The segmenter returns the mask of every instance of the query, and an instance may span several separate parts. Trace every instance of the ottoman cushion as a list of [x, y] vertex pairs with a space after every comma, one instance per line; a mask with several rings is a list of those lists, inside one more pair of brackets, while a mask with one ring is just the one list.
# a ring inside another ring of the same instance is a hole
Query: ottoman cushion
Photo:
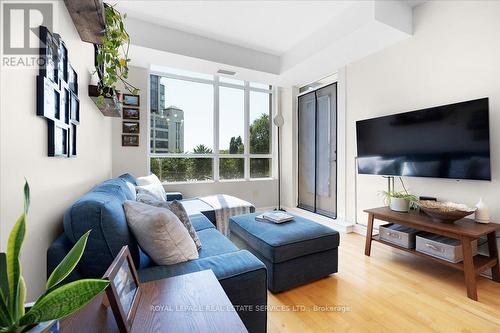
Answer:
[[295, 215], [295, 220], [281, 224], [277, 224], [266, 222], [256, 221], [254, 217], [261, 213], [253, 213], [244, 215], [234, 216], [230, 218], [230, 230], [249, 245], [252, 249], [273, 263], [277, 263], [319, 252], [331, 249], [337, 248], [339, 244], [339, 234], [336, 230]]

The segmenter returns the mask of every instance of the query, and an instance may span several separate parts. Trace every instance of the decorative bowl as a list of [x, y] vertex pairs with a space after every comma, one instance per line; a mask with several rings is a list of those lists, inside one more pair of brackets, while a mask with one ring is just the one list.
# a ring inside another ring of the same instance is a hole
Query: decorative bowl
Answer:
[[451, 202], [442, 202], [426, 200], [421, 200], [416, 202], [420, 209], [430, 216], [433, 221], [443, 223], [451, 224], [475, 212], [476, 208], [471, 208], [463, 204], [459, 204]]

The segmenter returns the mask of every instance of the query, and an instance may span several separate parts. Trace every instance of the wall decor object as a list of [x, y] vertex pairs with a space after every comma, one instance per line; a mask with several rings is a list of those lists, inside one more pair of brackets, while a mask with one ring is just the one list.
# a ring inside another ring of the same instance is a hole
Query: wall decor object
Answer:
[[488, 223], [490, 222], [490, 218], [489, 209], [485, 202], [484, 202], [482, 198], [481, 197], [479, 201], [476, 205], [475, 217], [475, 221], [479, 223]]
[[126, 106], [132, 106], [139, 107], [140, 105], [140, 96], [138, 95], [127, 94], [123, 94], [123, 105]]
[[124, 107], [123, 110], [123, 119], [130, 120], [139, 120], [140, 118], [140, 110], [137, 108], [128, 108]]
[[137, 135], [122, 134], [122, 146], [131, 147], [135, 147], [139, 146], [139, 136]]
[[140, 132], [139, 124], [140, 123], [136, 122], [123, 121], [122, 126], [122, 132], [125, 134], [139, 134]]
[[131, 256], [127, 246], [124, 246], [119, 253], [104, 275], [104, 279], [109, 280], [110, 284], [106, 291], [114, 316], [121, 333], [126, 333], [130, 331], [139, 302], [141, 292], [139, 279]]
[[76, 156], [77, 148], [77, 127], [80, 123], [80, 102], [78, 96], [78, 76], [76, 72], [69, 62], [69, 57], [67, 48], [60, 35], [51, 33], [46, 27], [40, 25], [39, 30], [40, 42], [39, 53], [42, 60], [37, 81], [37, 115], [46, 119], [48, 126], [48, 156], [52, 157], [56, 156], [61, 157], [72, 157]]

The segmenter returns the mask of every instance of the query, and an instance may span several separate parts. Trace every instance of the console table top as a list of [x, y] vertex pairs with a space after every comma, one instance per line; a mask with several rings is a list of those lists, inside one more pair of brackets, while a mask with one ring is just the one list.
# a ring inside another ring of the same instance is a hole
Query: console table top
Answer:
[[492, 223], [485, 224], [477, 223], [473, 220], [465, 218], [457, 221], [452, 224], [441, 223], [433, 221], [429, 216], [421, 212], [413, 211], [406, 213], [392, 211], [388, 206], [364, 210], [365, 213], [371, 214], [377, 219], [389, 222], [405, 225], [413, 228], [430, 232], [434, 232], [453, 237], [468, 236], [466, 237], [478, 238], [500, 229], [500, 224]]
[[[228, 332], [241, 333], [249, 333], [236, 312], [231, 310], [232, 305], [217, 279], [211, 270], [206, 270], [140, 284], [143, 289], [130, 333], [153, 333], [157, 332], [168, 333], [193, 333], [197, 332], [204, 333]], [[77, 332], [120, 333], [110, 307], [103, 306], [103, 301], [106, 296], [104, 291], [88, 304], [74, 314], [62, 320], [60, 332], [64, 333]]]

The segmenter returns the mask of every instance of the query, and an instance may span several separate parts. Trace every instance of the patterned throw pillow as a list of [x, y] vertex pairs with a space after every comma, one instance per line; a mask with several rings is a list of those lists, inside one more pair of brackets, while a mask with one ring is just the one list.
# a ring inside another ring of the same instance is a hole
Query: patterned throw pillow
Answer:
[[138, 201], [152, 206], [166, 208], [173, 212], [179, 219], [185, 227], [189, 233], [196, 245], [198, 250], [202, 247], [201, 241], [198, 236], [184, 207], [180, 202], [175, 200], [171, 202], [166, 202], [157, 200], [154, 196], [144, 193], [138, 192], [136, 201]]
[[125, 201], [123, 206], [128, 224], [142, 249], [146, 252], [157, 265], [170, 265], [200, 258], [195, 244], [188, 232], [176, 215], [169, 210], [161, 207], [156, 207], [135, 201]]

